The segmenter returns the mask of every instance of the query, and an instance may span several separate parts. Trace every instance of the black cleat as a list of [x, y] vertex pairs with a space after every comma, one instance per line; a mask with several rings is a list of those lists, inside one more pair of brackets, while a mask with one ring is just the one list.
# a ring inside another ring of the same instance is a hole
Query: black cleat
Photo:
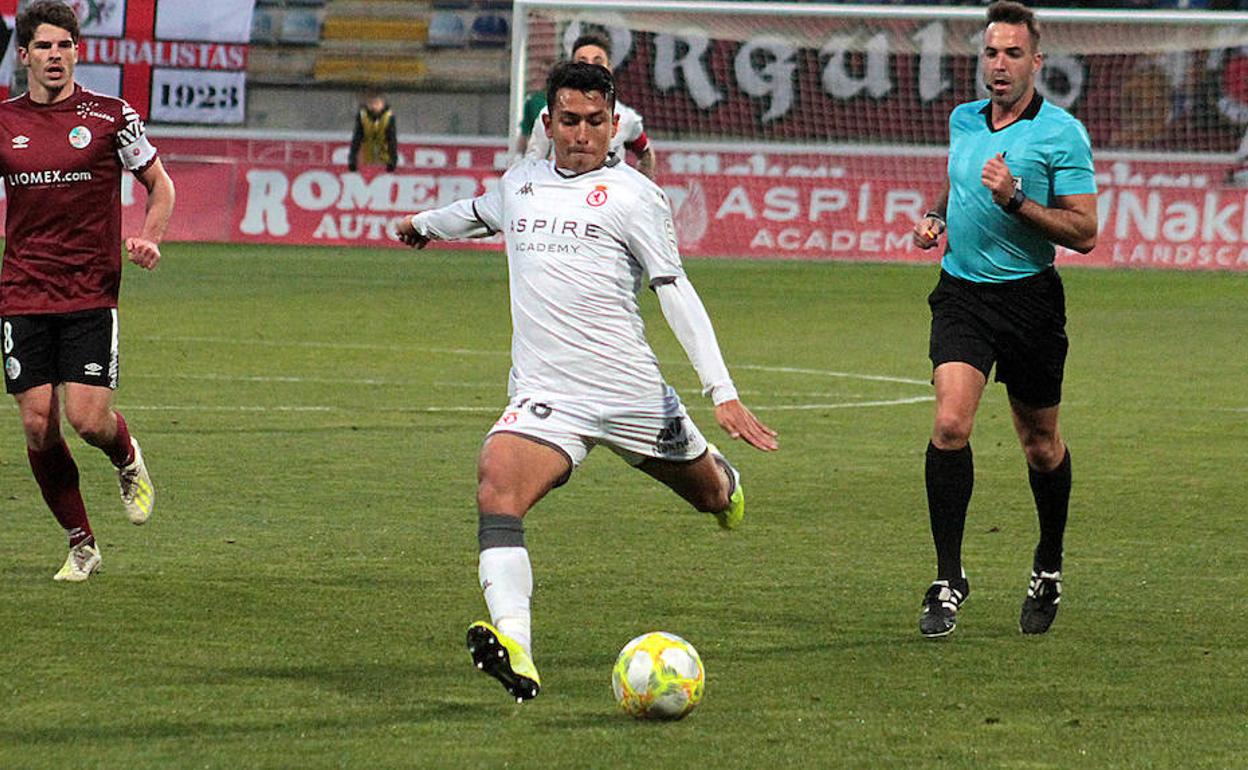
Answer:
[[1046, 633], [1056, 616], [1061, 598], [1061, 588], [1062, 580], [1060, 570], [1049, 572], [1032, 570], [1026, 597], [1023, 602], [1020, 615], [1019, 628], [1023, 634], [1034, 635]]
[[953, 580], [938, 580], [932, 583], [925, 595], [923, 602], [923, 611], [919, 620], [919, 630], [925, 638], [938, 638], [946, 636], [953, 632], [956, 627], [956, 616], [959, 608], [969, 595], [969, 584], [965, 577]]
[[536, 697], [540, 690], [540, 677], [530, 657], [519, 644], [484, 621], [472, 623], [467, 632], [467, 648], [477, 669], [495, 678], [519, 703]]

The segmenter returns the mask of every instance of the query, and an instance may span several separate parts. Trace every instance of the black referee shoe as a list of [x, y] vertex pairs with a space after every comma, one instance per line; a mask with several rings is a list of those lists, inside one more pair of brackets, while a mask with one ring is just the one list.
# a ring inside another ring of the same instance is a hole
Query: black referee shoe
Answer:
[[933, 582], [926, 593], [923, 602], [923, 611], [919, 620], [919, 630], [925, 638], [938, 638], [946, 636], [953, 632], [956, 627], [956, 616], [959, 608], [969, 595], [969, 584], [965, 577], [953, 580], [938, 580]]
[[1062, 579], [1060, 570], [1049, 572], [1033, 569], [1026, 596], [1022, 604], [1019, 626], [1021, 633], [1030, 635], [1043, 634], [1049, 629], [1057, 613], [1061, 597], [1061, 589]]

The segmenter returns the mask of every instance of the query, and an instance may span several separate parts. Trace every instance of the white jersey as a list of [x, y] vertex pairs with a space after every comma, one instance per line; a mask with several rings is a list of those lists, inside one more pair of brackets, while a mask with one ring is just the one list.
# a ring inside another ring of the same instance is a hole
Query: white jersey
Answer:
[[662, 190], [640, 173], [615, 159], [606, 166], [577, 176], [565, 176], [548, 160], [525, 160], [510, 168], [492, 192], [413, 217], [418, 226], [437, 238], [451, 238], [494, 231], [504, 233], [508, 258], [513, 338], [509, 394], [538, 392], [582, 398], [606, 404], [635, 404], [641, 399], [663, 399], [665, 388], [655, 356], [645, 338], [638, 297], [644, 273], [653, 282], [684, 277], [668, 200]]
[[[644, 136], [644, 128], [641, 114], [617, 100], [615, 104], [615, 114], [619, 119], [617, 130], [609, 145], [608, 151], [622, 160], [625, 159], [626, 149], [631, 147]], [[549, 116], [549, 105], [542, 110], [532, 128], [524, 157], [532, 159], [553, 158], [551, 139], [546, 135], [543, 116]]]

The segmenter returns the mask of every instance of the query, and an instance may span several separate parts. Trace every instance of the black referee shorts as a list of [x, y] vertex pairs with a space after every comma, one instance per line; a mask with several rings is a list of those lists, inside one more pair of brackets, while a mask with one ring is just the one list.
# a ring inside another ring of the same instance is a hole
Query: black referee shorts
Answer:
[[928, 298], [932, 314], [929, 353], [934, 368], [949, 362], [962, 362], [977, 367], [987, 378], [996, 363], [996, 380], [1005, 384], [1010, 397], [1033, 408], [1051, 407], [1060, 404], [1065, 361], [1068, 350], [1064, 290], [1056, 270], [1051, 267], [1036, 275], [1001, 283], [980, 283], [954, 277], [942, 270], [937, 285]]

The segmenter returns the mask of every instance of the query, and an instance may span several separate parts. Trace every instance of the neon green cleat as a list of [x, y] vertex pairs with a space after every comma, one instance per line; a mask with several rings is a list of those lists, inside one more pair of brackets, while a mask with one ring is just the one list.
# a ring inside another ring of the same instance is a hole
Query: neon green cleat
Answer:
[[730, 476], [733, 482], [733, 491], [730, 497], [730, 506], [725, 510], [714, 514], [721, 529], [730, 530], [737, 528], [743, 521], [745, 514], [745, 500], [739, 472], [726, 460], [715, 445], [708, 443], [708, 450], [716, 461], [723, 467]]
[[137, 441], [132, 438], [133, 458], [130, 464], [118, 469], [118, 476], [121, 498], [129, 519], [134, 525], [142, 525], [149, 519], [153, 508], [155, 492], [140, 449]]
[[485, 621], [476, 621], [467, 630], [467, 646], [476, 668], [498, 680], [503, 686], [519, 703], [536, 697], [540, 690], [540, 677], [531, 658], [519, 644]]
[[75, 582], [84, 582], [99, 568], [101, 561], [99, 549], [90, 543], [82, 543], [70, 550], [64, 564], [53, 577], [54, 581]]

